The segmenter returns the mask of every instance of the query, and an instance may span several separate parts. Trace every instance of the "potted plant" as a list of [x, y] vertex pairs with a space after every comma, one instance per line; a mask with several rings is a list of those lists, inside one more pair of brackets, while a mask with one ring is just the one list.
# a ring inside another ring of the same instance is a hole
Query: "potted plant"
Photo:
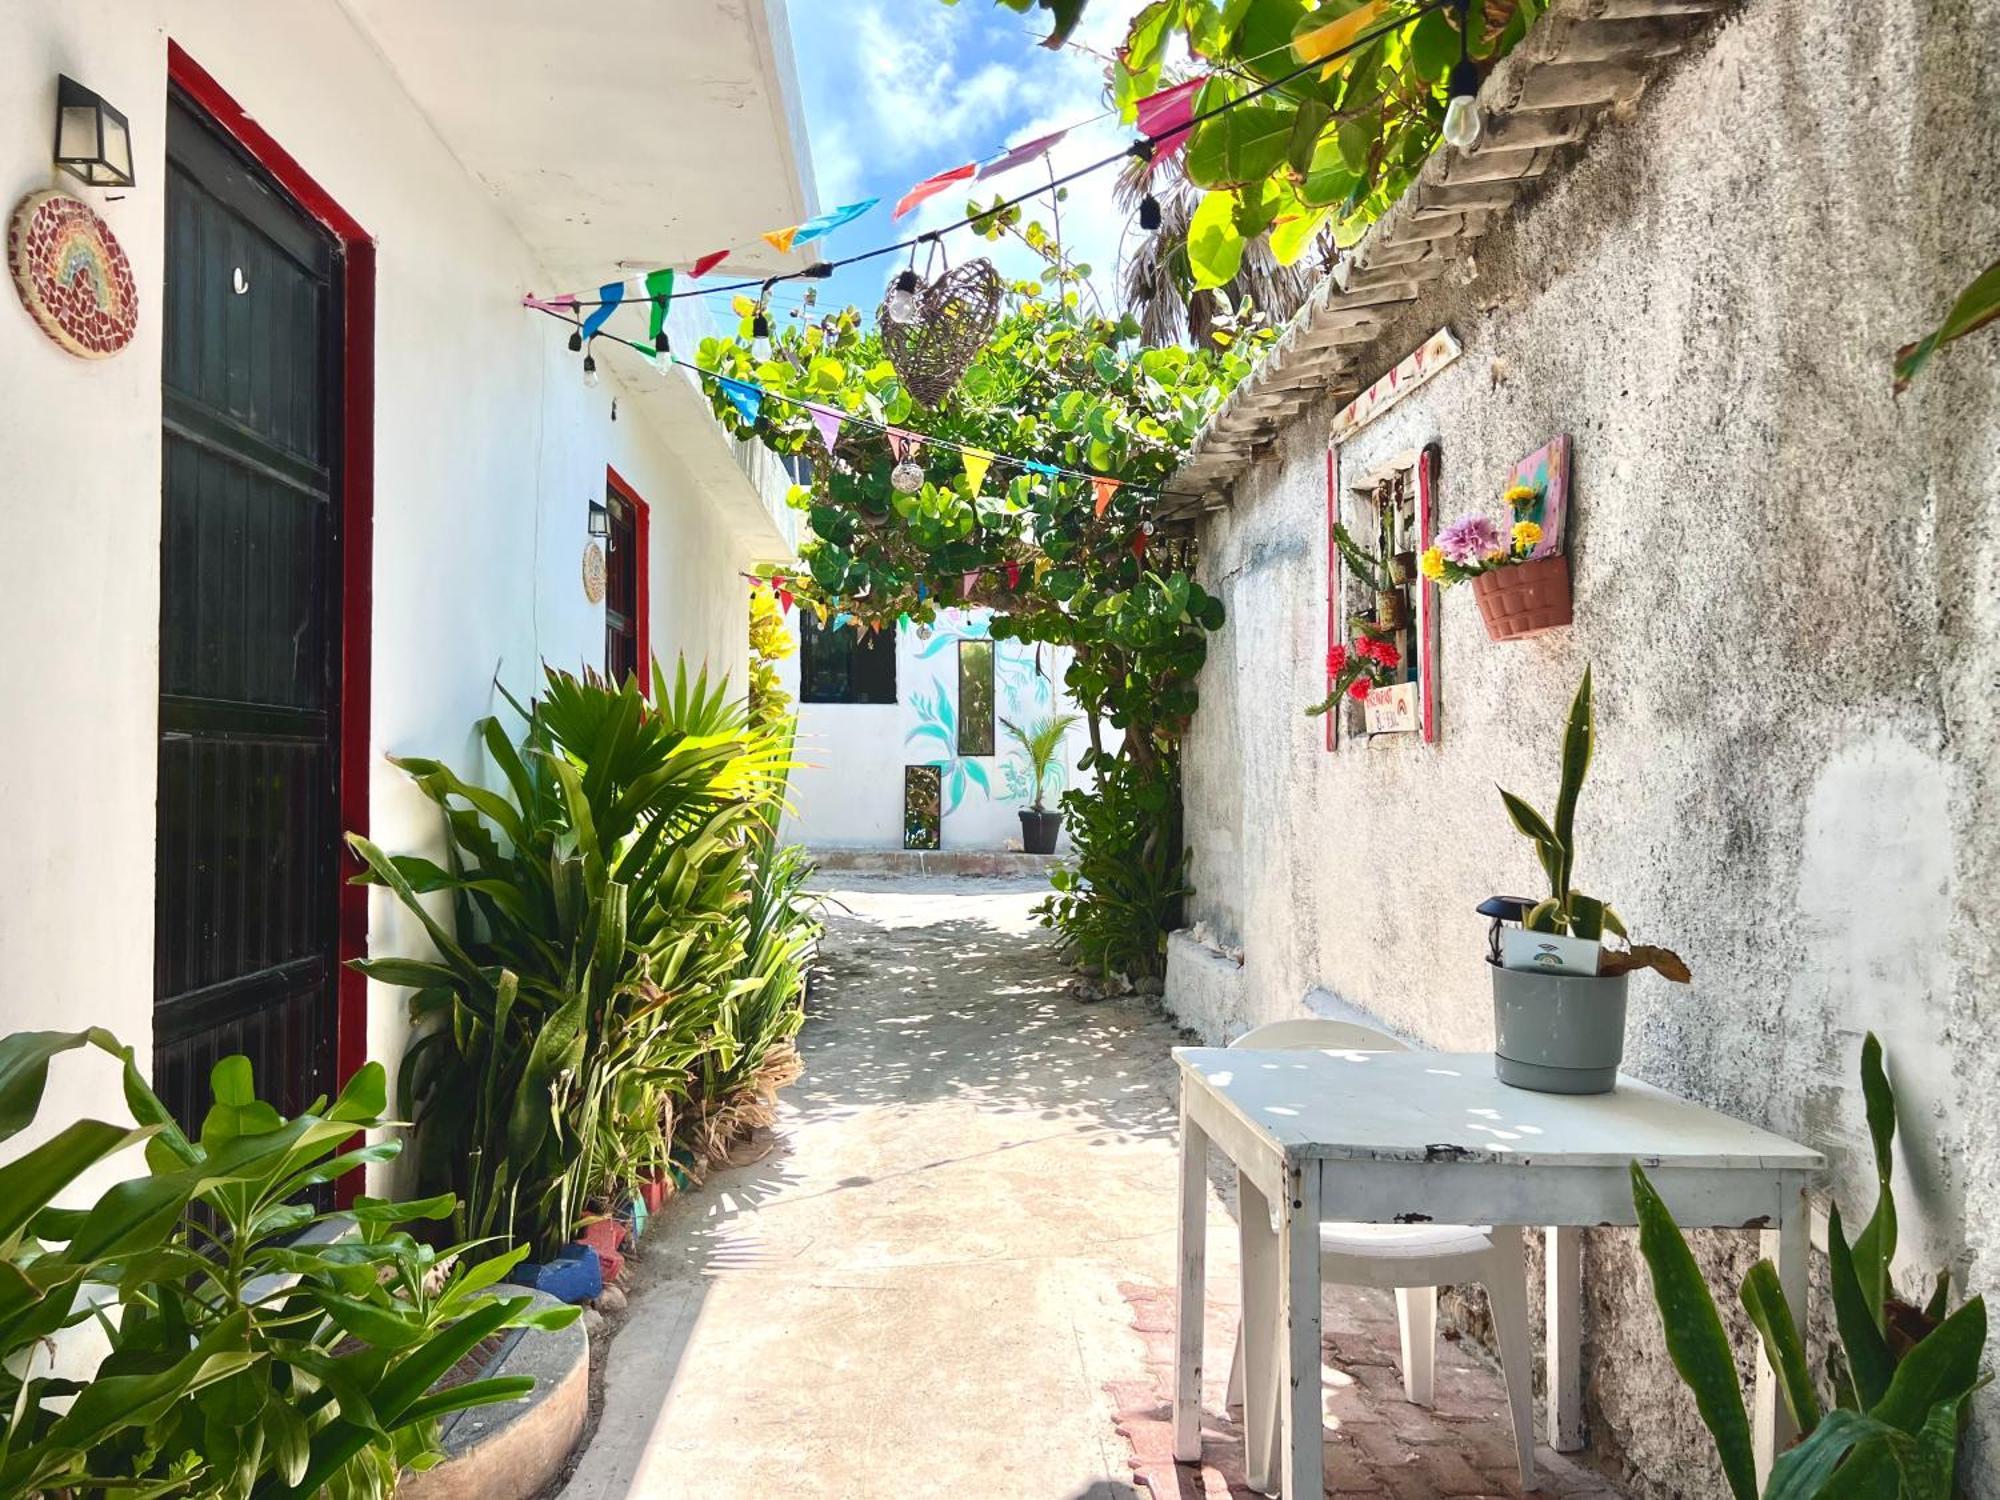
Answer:
[[1035, 854], [1049, 854], [1054, 852], [1062, 824], [1062, 811], [1044, 807], [1043, 794], [1047, 778], [1055, 768], [1069, 729], [1081, 720], [1075, 713], [1052, 714], [1023, 726], [1003, 717], [999, 721], [1019, 745], [1029, 761], [1033, 792], [1032, 805], [1019, 811], [1024, 851]]
[[[1691, 975], [1679, 956], [1664, 948], [1631, 944], [1623, 921], [1606, 902], [1578, 891], [1571, 884], [1575, 861], [1574, 816], [1595, 745], [1591, 672], [1587, 668], [1571, 705], [1564, 734], [1560, 786], [1553, 819], [1548, 820], [1522, 798], [1503, 789], [1500, 796], [1515, 827], [1535, 844], [1538, 859], [1551, 884], [1551, 895], [1525, 910], [1518, 925], [1501, 929], [1498, 958], [1490, 957], [1495, 1011], [1497, 1077], [1511, 1085], [1545, 1093], [1598, 1093], [1612, 1090], [1622, 1058], [1628, 976], [1634, 968], [1652, 968], [1674, 982], [1687, 983]], [[1606, 945], [1611, 936], [1626, 940], [1623, 948]]]
[[[1490, 640], [1510, 640], [1572, 623], [1571, 583], [1567, 558], [1559, 549], [1545, 547], [1542, 526], [1530, 519], [1515, 520], [1503, 537], [1499, 524], [1487, 515], [1465, 516], [1444, 529], [1418, 562], [1423, 576], [1445, 587], [1470, 581]], [[1516, 485], [1501, 497], [1513, 512], [1532, 504], [1542, 493], [1530, 485]]]
[[1355, 620], [1356, 631], [1351, 643], [1329, 647], [1327, 666], [1330, 682], [1329, 691], [1321, 701], [1304, 710], [1310, 717], [1328, 713], [1344, 693], [1358, 701], [1366, 700], [1372, 688], [1392, 683], [1401, 659], [1396, 646], [1382, 635], [1369, 633]]

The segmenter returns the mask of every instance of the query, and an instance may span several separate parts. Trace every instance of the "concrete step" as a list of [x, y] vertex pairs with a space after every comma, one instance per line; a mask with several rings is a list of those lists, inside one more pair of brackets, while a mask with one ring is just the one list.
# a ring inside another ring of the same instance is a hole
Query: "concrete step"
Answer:
[[1029, 854], [1016, 850], [942, 850], [936, 851], [889, 849], [816, 848], [808, 851], [822, 872], [899, 875], [947, 875], [989, 877], [1014, 876], [1044, 873], [1059, 860], [1059, 856]]

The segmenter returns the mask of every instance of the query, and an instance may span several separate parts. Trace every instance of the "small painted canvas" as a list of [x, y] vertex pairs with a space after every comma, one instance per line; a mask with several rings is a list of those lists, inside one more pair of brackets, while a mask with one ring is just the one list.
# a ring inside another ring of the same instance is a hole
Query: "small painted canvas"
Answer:
[[1563, 552], [1570, 495], [1571, 467], [1571, 438], [1566, 434], [1556, 438], [1518, 462], [1509, 475], [1502, 490], [1524, 485], [1539, 490], [1540, 498], [1530, 505], [1515, 508], [1512, 521], [1530, 520], [1542, 527], [1542, 538], [1530, 556], [1537, 558], [1553, 556]]
[[936, 764], [918, 764], [905, 766], [905, 789], [904, 827], [905, 849], [936, 850], [941, 847], [941, 767]]
[[1373, 688], [1365, 701], [1365, 726], [1369, 734], [1413, 732], [1418, 728], [1419, 684], [1414, 680]]

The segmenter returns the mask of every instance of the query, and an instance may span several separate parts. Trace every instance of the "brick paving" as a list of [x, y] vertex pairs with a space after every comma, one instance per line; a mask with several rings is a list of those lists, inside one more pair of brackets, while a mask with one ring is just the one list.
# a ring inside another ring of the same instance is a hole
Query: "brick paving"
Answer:
[[[1402, 1395], [1394, 1301], [1386, 1293], [1330, 1286], [1326, 1293], [1324, 1346], [1327, 1496], [1427, 1500], [1431, 1497], [1494, 1497], [1522, 1497], [1501, 1376], [1448, 1338], [1441, 1344], [1435, 1374], [1435, 1407], [1414, 1407]], [[1174, 1337], [1172, 1287], [1121, 1284], [1146, 1348], [1147, 1378], [1107, 1386], [1117, 1412], [1117, 1429], [1130, 1445], [1133, 1477], [1155, 1500], [1256, 1500], [1244, 1479], [1240, 1410], [1224, 1410], [1222, 1399], [1236, 1310], [1222, 1301], [1212, 1281], [1206, 1335], [1202, 1462], [1178, 1465], [1172, 1455], [1170, 1407]], [[1619, 1500], [1619, 1493], [1600, 1475], [1540, 1444], [1536, 1446], [1537, 1486], [1526, 1494], [1574, 1500]]]

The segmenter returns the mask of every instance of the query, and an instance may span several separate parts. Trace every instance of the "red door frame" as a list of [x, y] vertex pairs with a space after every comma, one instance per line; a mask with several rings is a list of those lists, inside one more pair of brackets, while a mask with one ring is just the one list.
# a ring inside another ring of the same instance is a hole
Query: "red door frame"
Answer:
[[638, 671], [642, 684], [647, 692], [651, 691], [650, 608], [650, 507], [614, 467], [607, 465], [607, 483], [634, 511], [635, 581], [635, 625]]
[[[347, 830], [366, 833], [369, 807], [372, 608], [372, 537], [374, 432], [376, 249], [374, 238], [200, 64], [169, 39], [167, 76], [182, 90], [311, 217], [341, 243], [343, 258], [342, 634], [339, 767], [341, 824]], [[343, 877], [338, 896], [338, 970], [335, 1045], [337, 1078], [344, 1084], [367, 1060], [366, 979], [344, 965], [367, 952], [369, 888], [347, 884]], [[348, 1174], [337, 1187], [343, 1207], [360, 1191], [359, 1174]], [[340, 861], [343, 876], [361, 867], [345, 850]]]

